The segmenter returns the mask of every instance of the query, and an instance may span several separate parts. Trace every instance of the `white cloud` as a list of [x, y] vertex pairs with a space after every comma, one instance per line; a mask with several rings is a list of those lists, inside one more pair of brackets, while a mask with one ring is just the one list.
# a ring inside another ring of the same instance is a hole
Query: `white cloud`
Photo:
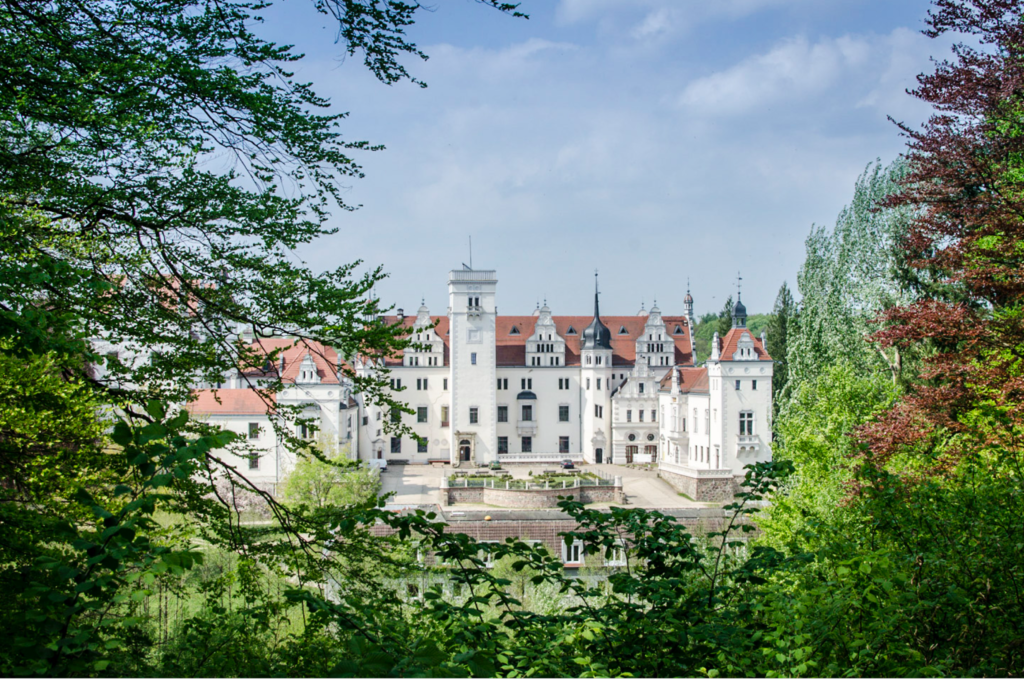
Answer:
[[556, 11], [556, 19], [564, 25], [590, 22], [596, 22], [606, 27], [613, 27], [619, 20], [610, 18], [617, 15], [644, 13], [644, 20], [630, 31], [633, 38], [640, 39], [646, 37], [643, 28], [650, 22], [663, 31], [669, 26], [663, 22], [671, 17], [674, 24], [684, 21], [690, 25], [707, 20], [741, 18], [774, 7], [803, 4], [814, 2], [820, 3], [827, 0], [561, 0]]
[[755, 108], [816, 93], [837, 84], [845, 75], [863, 65], [868, 59], [870, 52], [869, 42], [862, 38], [845, 36], [837, 39], [826, 39], [812, 45], [803, 36], [787, 40], [766, 53], [750, 57], [727, 69], [698, 79], [687, 85], [679, 98], [679, 103], [688, 109], [707, 114], [742, 114]]

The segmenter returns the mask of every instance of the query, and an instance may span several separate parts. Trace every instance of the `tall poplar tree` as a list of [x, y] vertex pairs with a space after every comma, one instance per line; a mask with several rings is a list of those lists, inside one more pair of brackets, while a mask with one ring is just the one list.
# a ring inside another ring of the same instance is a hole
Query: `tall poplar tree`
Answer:
[[774, 361], [773, 384], [773, 392], [777, 401], [782, 402], [780, 397], [784, 390], [788, 381], [788, 366], [787, 359], [788, 339], [792, 325], [796, 322], [797, 308], [793, 297], [787, 283], [783, 282], [777, 295], [772, 312], [767, 323], [767, 351]]

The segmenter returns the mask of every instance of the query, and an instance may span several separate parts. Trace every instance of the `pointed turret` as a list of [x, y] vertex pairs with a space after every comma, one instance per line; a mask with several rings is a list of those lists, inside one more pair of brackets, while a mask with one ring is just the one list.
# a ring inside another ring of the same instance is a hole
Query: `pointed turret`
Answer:
[[590, 324], [583, 332], [581, 336], [581, 350], [604, 349], [611, 350], [611, 332], [603, 323], [600, 319], [599, 308], [599, 292], [597, 286], [597, 275], [595, 272], [595, 303], [594, 318]]

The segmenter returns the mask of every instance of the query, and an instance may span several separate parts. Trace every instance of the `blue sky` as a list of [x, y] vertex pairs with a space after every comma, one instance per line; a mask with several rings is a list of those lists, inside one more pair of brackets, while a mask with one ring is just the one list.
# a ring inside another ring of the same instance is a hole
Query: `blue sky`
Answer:
[[529, 21], [510, 18], [469, 0], [439, 0], [408, 32], [431, 59], [405, 61], [412, 74], [428, 83], [427, 90], [405, 83], [389, 87], [374, 80], [356, 59], [344, 59], [327, 20], [295, 0], [266, 11], [266, 34], [307, 54], [296, 73], [348, 114], [345, 136], [386, 145], [387, 151], [357, 155], [368, 176], [346, 187], [346, 199], [362, 209], [333, 217], [340, 232], [299, 253], [315, 270], [359, 259], [383, 267], [391, 276], [378, 287], [381, 299], [413, 312], [423, 296], [434, 314], [446, 311], [446, 272], [468, 261], [467, 237], [473, 236], [473, 265], [499, 271], [498, 311], [526, 315], [545, 297], [556, 315], [590, 312], [594, 269], [601, 271], [602, 311], [627, 315], [656, 300], [664, 312], [680, 313], [689, 278], [698, 313], [719, 309], [742, 271], [744, 301], [751, 312], [769, 310], [783, 280], [794, 286], [811, 224], [830, 224], [851, 195], [855, 178], [875, 157], [890, 163], [905, 145], [888, 116], [910, 123], [923, 122], [929, 109], [904, 93], [933, 56], [945, 57], [949, 45], [920, 35], [929, 2], [921, 0], [525, 0]]

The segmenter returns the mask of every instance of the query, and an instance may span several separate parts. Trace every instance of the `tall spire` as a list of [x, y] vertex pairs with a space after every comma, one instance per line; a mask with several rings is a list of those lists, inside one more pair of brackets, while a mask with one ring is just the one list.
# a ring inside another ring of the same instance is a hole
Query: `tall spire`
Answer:
[[595, 300], [594, 317], [591, 323], [583, 332], [581, 338], [581, 349], [611, 349], [611, 331], [600, 321], [599, 304], [598, 273], [595, 269]]

